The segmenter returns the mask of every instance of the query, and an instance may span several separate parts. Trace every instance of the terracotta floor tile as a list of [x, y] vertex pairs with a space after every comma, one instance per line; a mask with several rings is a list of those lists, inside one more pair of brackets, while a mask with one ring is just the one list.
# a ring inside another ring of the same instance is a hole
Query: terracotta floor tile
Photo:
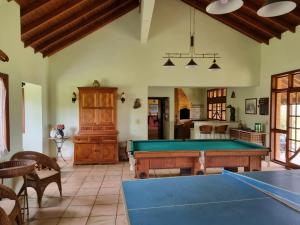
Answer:
[[87, 224], [88, 225], [115, 225], [116, 217], [114, 216], [99, 216], [97, 217], [89, 217]]
[[121, 183], [121, 181], [117, 180], [119, 181], [103, 181], [103, 182], [101, 186], [102, 187], [120, 187]]
[[62, 216], [65, 210], [65, 208], [63, 207], [52, 207], [48, 208], [41, 208], [36, 210], [36, 212], [34, 216], [35, 219], [48, 218], [58, 218]]
[[79, 218], [63, 218], [59, 221], [58, 225], [86, 225], [86, 223], [88, 219], [88, 217], [83, 217]]
[[64, 213], [62, 217], [66, 218], [67, 217], [71, 218], [74, 217], [88, 217], [90, 214], [92, 207], [93, 206], [69, 206]]
[[60, 219], [61, 218], [54, 218], [50, 219], [46, 219], [34, 220], [26, 223], [23, 225], [57, 225]]
[[78, 205], [76, 206], [84, 205], [82, 206], [89, 205], [93, 205], [95, 201], [96, 197], [97, 196], [77, 196], [75, 197], [74, 197], [70, 204], [71, 206]]
[[125, 215], [125, 208], [123, 204], [121, 203], [122, 204], [118, 204], [117, 213], [117, 215]]
[[116, 225], [128, 225], [127, 218], [127, 216], [125, 215], [118, 215], [116, 219]]
[[92, 208], [91, 216], [116, 216], [117, 208], [117, 204], [113, 204], [109, 205], [94, 205], [93, 210]]
[[98, 196], [97, 196], [95, 204], [118, 204], [118, 200], [119, 196], [117, 195], [100, 195]]
[[120, 191], [120, 188], [119, 187], [115, 188], [116, 187], [112, 188], [108, 188], [104, 187], [103, 188], [101, 187], [99, 192], [98, 195], [118, 195]]

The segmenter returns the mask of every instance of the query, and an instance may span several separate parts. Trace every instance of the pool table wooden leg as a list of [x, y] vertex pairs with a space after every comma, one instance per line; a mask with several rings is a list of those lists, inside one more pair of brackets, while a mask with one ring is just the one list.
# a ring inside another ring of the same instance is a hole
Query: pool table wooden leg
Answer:
[[150, 165], [149, 159], [138, 159], [136, 164], [135, 177], [138, 178], [142, 178], [142, 179], [150, 177], [149, 176], [149, 163]]
[[194, 158], [193, 168], [192, 166], [191, 170], [191, 174], [193, 175], [197, 175], [200, 170], [200, 163], [198, 158]]
[[261, 171], [261, 160], [262, 160], [260, 156], [250, 156], [249, 159], [249, 167], [245, 167], [244, 170], [247, 171]]

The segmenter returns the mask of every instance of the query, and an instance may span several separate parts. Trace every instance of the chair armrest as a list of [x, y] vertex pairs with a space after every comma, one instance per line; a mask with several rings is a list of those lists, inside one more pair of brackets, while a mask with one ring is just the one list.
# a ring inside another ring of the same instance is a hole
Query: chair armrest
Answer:
[[0, 198], [7, 198], [12, 200], [16, 200], [18, 199], [16, 193], [10, 188], [4, 185], [0, 184]]
[[7, 225], [11, 224], [11, 222], [8, 216], [5, 212], [4, 209], [3, 210], [0, 206], [0, 224], [3, 225]]

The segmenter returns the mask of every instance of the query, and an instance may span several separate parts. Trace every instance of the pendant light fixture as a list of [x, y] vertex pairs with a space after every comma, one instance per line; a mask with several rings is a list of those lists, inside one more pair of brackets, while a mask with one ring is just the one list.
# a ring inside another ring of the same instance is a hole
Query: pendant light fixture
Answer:
[[221, 69], [216, 63], [216, 58], [215, 60], [214, 58], [213, 63], [209, 68], [210, 71], [216, 71]]
[[167, 60], [163, 66], [167, 67], [171, 67], [176, 65], [170, 60], [175, 58], [184, 59], [189, 59], [188, 63], [186, 64], [186, 68], [195, 68], [199, 65], [193, 60], [196, 59], [213, 59], [213, 64], [208, 68], [211, 70], [217, 70], [221, 69], [216, 63], [216, 59], [221, 57], [219, 57], [218, 53], [196, 53], [194, 44], [195, 36], [195, 10], [194, 8], [190, 8], [190, 45], [189, 52], [187, 53], [166, 53], [166, 56], [162, 57], [167, 59]]
[[242, 7], [244, 2], [241, 0], [215, 0], [206, 7], [206, 11], [211, 14], [224, 14], [232, 12], [237, 10]]
[[286, 0], [267, 0], [264, 6], [261, 7], [257, 12], [258, 15], [262, 17], [274, 17], [286, 14], [290, 12], [295, 9], [297, 5], [294, 1]]
[[171, 61], [171, 60], [169, 57], [168, 59], [163, 66], [169, 67], [174, 66], [176, 65]]

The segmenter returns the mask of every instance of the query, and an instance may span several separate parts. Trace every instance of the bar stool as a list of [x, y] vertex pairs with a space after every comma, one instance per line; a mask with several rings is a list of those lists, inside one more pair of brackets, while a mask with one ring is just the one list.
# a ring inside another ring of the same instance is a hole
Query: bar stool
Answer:
[[219, 126], [215, 126], [214, 131], [214, 139], [216, 139], [216, 135], [219, 135], [220, 140], [222, 138], [222, 134], [225, 140], [226, 138], [226, 133], [228, 125], [221, 125]]
[[212, 138], [212, 134], [213, 126], [209, 125], [201, 125], [200, 127], [199, 125], [200, 135], [200, 140], [201, 138], [202, 140], [201, 135], [205, 135], [207, 138], [209, 135], [210, 139]]

